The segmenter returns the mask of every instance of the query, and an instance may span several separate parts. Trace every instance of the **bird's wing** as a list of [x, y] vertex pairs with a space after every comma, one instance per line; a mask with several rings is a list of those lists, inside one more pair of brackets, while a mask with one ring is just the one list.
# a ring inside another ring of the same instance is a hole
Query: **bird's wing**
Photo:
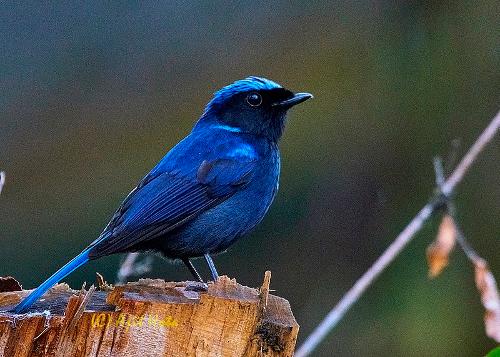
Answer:
[[102, 234], [92, 245], [90, 257], [95, 258], [126, 250], [137, 244], [160, 236], [187, 222], [206, 210], [227, 199], [251, 181], [254, 173], [256, 162], [253, 157], [240, 157], [234, 158], [226, 158], [204, 161], [198, 166], [194, 175], [186, 175], [174, 170], [157, 174], [153, 177], [147, 176], [127, 197], [115, 214], [110, 223]]

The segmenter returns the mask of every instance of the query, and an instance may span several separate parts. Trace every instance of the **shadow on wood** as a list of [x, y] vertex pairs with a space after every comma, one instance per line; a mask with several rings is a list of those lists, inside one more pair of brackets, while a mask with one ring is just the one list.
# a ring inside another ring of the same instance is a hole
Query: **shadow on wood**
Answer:
[[[5, 356], [207, 356], [292, 356], [299, 328], [286, 300], [269, 294], [270, 273], [266, 272], [263, 286], [259, 290], [243, 286], [225, 276], [207, 286], [194, 282], [166, 282], [162, 280], [141, 279], [137, 282], [115, 287], [101, 286], [102, 290], [97, 290], [92, 286], [89, 290], [73, 291], [65, 284], [59, 284], [53, 288], [24, 315], [14, 315], [8, 312], [0, 312], [0, 355]], [[7, 291], [0, 285], [0, 311], [6, 310], [21, 300], [29, 291]], [[8, 282], [13, 290], [19, 290], [14, 283]]]

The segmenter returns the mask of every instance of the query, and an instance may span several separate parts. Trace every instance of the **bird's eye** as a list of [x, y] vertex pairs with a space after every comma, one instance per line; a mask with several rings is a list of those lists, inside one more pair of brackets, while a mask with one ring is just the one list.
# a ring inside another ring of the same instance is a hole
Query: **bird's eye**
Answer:
[[256, 93], [252, 93], [247, 96], [246, 100], [249, 105], [254, 107], [259, 106], [262, 102], [262, 98], [260, 94]]

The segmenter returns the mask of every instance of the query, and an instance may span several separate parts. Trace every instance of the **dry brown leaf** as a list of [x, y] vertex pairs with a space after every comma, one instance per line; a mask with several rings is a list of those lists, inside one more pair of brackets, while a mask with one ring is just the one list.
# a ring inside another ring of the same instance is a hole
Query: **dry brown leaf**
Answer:
[[429, 269], [429, 277], [433, 278], [439, 275], [448, 264], [449, 256], [455, 245], [456, 237], [457, 233], [453, 219], [450, 215], [444, 215], [438, 230], [438, 233], [434, 242], [429, 245], [426, 252]]
[[482, 259], [477, 259], [474, 261], [475, 269], [475, 280], [477, 288], [481, 295], [481, 300], [485, 310], [485, 317], [484, 317], [486, 333], [489, 337], [500, 343], [500, 298], [496, 282], [494, 276], [488, 268], [486, 261]]

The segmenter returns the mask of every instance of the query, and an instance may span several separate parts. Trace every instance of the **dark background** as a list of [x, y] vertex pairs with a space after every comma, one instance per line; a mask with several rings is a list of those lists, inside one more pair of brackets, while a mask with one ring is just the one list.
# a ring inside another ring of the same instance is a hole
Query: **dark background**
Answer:
[[[0, 200], [1, 275], [14, 275], [29, 289], [37, 285], [97, 237], [122, 199], [159, 159], [188, 132], [215, 90], [237, 79], [252, 75], [266, 76], [294, 90], [313, 92], [315, 99], [293, 109], [282, 144], [282, 171], [280, 192], [270, 212], [254, 234], [240, 241], [226, 254], [215, 258], [220, 271], [249, 286], [259, 286], [266, 268], [273, 272], [272, 289], [289, 300], [301, 328], [299, 344], [350, 286], [363, 273], [432, 194], [434, 180], [431, 157], [448, 153], [453, 139], [461, 138], [460, 157], [499, 109], [499, 6], [497, 1], [393, 1], [231, 2], [176, 2], [136, 5], [88, 3], [59, 5], [0, 6], [0, 168], [7, 172], [7, 182]], [[460, 250], [454, 251], [451, 264], [437, 280], [428, 281], [424, 248], [434, 238], [439, 219], [435, 217], [361, 299], [317, 351], [317, 356], [482, 356], [496, 344], [485, 336], [481, 303], [473, 282], [473, 271]], [[500, 193], [500, 146], [497, 138], [486, 149], [458, 189], [456, 202], [462, 226], [472, 245], [489, 261], [493, 272], [500, 278], [499, 239]], [[92, 262], [66, 279], [76, 289], [86, 280], [93, 282], [96, 270], [113, 282], [120, 259], [119, 255]], [[173, 280], [190, 278], [185, 268], [156, 259], [150, 276]]]

